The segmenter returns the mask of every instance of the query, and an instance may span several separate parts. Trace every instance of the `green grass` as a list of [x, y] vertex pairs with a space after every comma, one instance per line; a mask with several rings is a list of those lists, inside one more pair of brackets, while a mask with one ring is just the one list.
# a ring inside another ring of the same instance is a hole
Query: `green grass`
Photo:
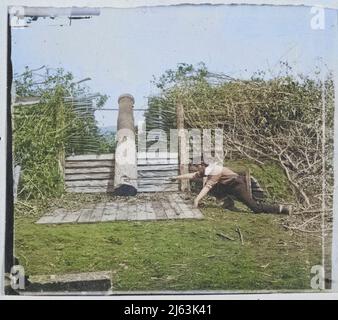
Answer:
[[265, 191], [267, 191], [268, 198], [275, 201], [280, 200], [291, 202], [294, 200], [292, 195], [292, 191], [288, 180], [283, 170], [276, 163], [268, 162], [261, 166], [248, 160], [241, 160], [231, 161], [225, 161], [225, 166], [228, 166], [237, 172], [244, 171], [247, 169], [249, 169], [252, 176], [256, 178], [262, 186]]
[[[154, 222], [122, 222], [70, 225], [35, 225], [36, 217], [17, 215], [15, 229], [15, 242], [16, 252], [28, 275], [49, 274], [111, 270], [113, 274], [113, 285], [115, 290], [243, 290], [284, 289], [289, 290], [310, 289], [310, 270], [312, 266], [320, 263], [320, 240], [307, 234], [294, 234], [282, 228], [279, 216], [229, 212], [216, 207], [202, 209], [205, 216], [205, 220], [197, 220]], [[244, 237], [244, 246], [235, 230], [238, 225]], [[216, 234], [223, 233], [235, 239], [235, 241], [225, 240]]]

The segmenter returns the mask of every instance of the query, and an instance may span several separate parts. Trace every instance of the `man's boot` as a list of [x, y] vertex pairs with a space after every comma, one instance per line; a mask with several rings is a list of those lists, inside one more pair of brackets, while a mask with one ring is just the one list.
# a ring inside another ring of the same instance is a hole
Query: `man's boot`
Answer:
[[292, 211], [292, 206], [290, 205], [280, 205], [279, 208], [279, 213], [282, 214], [291, 215]]
[[239, 209], [235, 207], [235, 203], [233, 199], [229, 196], [228, 196], [224, 198], [223, 205], [222, 204], [223, 209], [224, 209], [232, 211], [237, 212], [241, 211]]

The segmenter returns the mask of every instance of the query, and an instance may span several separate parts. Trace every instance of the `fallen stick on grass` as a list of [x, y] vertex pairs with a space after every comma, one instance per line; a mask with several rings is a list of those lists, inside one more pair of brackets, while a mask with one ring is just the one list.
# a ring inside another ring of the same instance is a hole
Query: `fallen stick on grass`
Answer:
[[234, 241], [236, 240], [222, 233], [217, 233], [215, 234], [224, 239], [225, 239], [233, 241]]
[[236, 231], [239, 235], [241, 242], [242, 245], [244, 245], [244, 242], [242, 233], [239, 227], [238, 228], [237, 226]]

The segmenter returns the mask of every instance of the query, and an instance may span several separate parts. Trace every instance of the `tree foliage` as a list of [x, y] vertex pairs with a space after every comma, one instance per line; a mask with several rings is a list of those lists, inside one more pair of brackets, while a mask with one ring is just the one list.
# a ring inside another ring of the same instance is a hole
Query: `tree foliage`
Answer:
[[[328, 195], [323, 199], [323, 183], [326, 195], [331, 194], [333, 171], [332, 161], [333, 145], [333, 124], [334, 94], [332, 77], [329, 73], [325, 79], [301, 75], [295, 76], [287, 63], [282, 63], [283, 71], [280, 75], [269, 79], [263, 72], [257, 72], [249, 79], [245, 80], [232, 78], [222, 73], [210, 73], [203, 64], [196, 66], [182, 64], [175, 70], [169, 70], [155, 82], [161, 94], [149, 98], [149, 109], [146, 114], [147, 127], [154, 127], [161, 121], [162, 129], [167, 130], [176, 126], [175, 113], [175, 106], [178, 101], [184, 105], [186, 128], [212, 129], [223, 128], [225, 159], [250, 159], [263, 167], [267, 161], [276, 162], [284, 171], [294, 192], [297, 207], [309, 210], [321, 210], [323, 200], [329, 208], [332, 200]], [[161, 112], [172, 116], [159, 119]]]
[[[32, 105], [19, 105], [14, 108], [14, 154], [15, 164], [22, 166], [22, 173], [20, 178], [19, 193], [20, 198], [41, 198], [63, 194], [64, 186], [62, 171], [63, 167], [62, 158], [67, 155], [74, 153], [79, 154], [87, 153], [88, 151], [100, 153], [111, 152], [112, 145], [100, 134], [94, 115], [95, 110], [103, 106], [108, 97], [98, 94], [93, 96], [88, 87], [73, 81], [73, 75], [61, 69], [51, 70], [46, 68], [42, 74], [26, 69], [24, 73], [15, 79], [16, 95], [20, 97], [39, 97], [40, 103]], [[90, 96], [89, 103], [86, 97]]]

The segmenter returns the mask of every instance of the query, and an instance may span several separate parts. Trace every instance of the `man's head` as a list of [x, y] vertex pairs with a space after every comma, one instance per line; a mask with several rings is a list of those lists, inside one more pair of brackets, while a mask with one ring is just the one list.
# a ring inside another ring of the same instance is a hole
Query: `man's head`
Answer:
[[216, 163], [205, 164], [207, 163], [202, 162], [199, 164], [191, 164], [189, 167], [189, 171], [192, 172], [199, 172], [199, 177], [204, 176], [217, 175], [221, 174], [223, 168], [222, 165], [219, 164], [215, 162]]
[[207, 167], [209, 165], [203, 162], [199, 163], [201, 164], [190, 164], [189, 167], [189, 172], [199, 172], [200, 177], [205, 175], [205, 170]]

